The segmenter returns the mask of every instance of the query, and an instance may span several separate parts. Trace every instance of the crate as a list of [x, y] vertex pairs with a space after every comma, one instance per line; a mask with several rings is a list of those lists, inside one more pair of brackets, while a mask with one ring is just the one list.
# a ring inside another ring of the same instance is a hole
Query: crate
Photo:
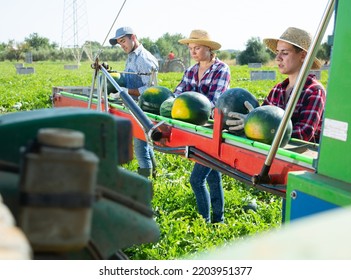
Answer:
[[77, 65], [64, 65], [64, 69], [67, 70], [73, 70], [78, 69], [79, 66]]
[[319, 70], [312, 70], [308, 73], [313, 74], [314, 74], [319, 81], [321, 78], [321, 71]]
[[17, 67], [16, 70], [17, 74], [33, 74], [35, 71], [33, 67]]
[[262, 63], [248, 63], [248, 67], [251, 68], [261, 68], [262, 67]]
[[16, 69], [19, 68], [23, 68], [24, 67], [24, 63], [15, 63], [15, 65], [14, 65]]
[[276, 72], [274, 71], [250, 71], [250, 79], [253, 80], [275, 80], [276, 78]]
[[[55, 86], [57, 87], [53, 87], [52, 92], [54, 94], [61, 92], [66, 92], [74, 94], [79, 94], [89, 96], [91, 88], [90, 87], [76, 86]], [[96, 88], [94, 91], [94, 95], [96, 95]]]

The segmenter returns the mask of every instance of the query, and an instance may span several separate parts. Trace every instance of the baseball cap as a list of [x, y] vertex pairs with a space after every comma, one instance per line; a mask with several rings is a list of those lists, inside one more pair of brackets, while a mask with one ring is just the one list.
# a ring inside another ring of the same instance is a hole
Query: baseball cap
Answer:
[[122, 27], [116, 30], [116, 32], [115, 37], [111, 38], [109, 41], [111, 45], [116, 45], [117, 43], [117, 39], [119, 39], [129, 34], [135, 34], [132, 28], [130, 27]]

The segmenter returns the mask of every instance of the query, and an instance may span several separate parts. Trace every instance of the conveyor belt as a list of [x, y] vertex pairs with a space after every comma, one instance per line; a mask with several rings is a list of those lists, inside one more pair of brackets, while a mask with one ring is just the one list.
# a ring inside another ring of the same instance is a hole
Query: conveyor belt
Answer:
[[[254, 184], [252, 178], [259, 173], [263, 165], [270, 146], [259, 142], [253, 141], [244, 137], [233, 135], [229, 133], [223, 132], [220, 126], [220, 122], [213, 121], [203, 126], [199, 126], [149, 113], [145, 113], [155, 125], [162, 131], [163, 137], [160, 141], [154, 141], [153, 143], [155, 150], [165, 153], [171, 153], [180, 155], [218, 170], [227, 175], [249, 184], [253, 184], [258, 188], [279, 195], [284, 196], [288, 172], [305, 170], [314, 172], [314, 163], [317, 157], [318, 151], [318, 145], [294, 139], [284, 148], [279, 148], [270, 170], [269, 177], [270, 181], [263, 184]], [[70, 93], [62, 90], [56, 92], [53, 97], [53, 106], [58, 107], [69, 106], [86, 107], [88, 99], [87, 95], [76, 93]], [[120, 103], [109, 102], [109, 112], [116, 116], [130, 119], [133, 126], [133, 136], [145, 140], [147, 137], [142, 127], [125, 106]], [[215, 120], [221, 120], [221, 116], [216, 111]]]

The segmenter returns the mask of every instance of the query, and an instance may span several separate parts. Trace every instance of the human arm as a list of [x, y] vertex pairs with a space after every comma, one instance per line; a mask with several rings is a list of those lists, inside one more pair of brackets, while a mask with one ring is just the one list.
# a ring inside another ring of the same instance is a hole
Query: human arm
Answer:
[[[228, 118], [226, 121], [226, 125], [228, 126], [228, 130], [231, 132], [233, 132], [238, 131], [243, 129], [245, 124], [245, 120], [247, 116], [247, 114], [244, 114], [236, 112], [228, 112]], [[251, 112], [254, 108], [250, 102], [246, 101], [245, 100], [244, 105], [247, 108], [248, 112]]]
[[[321, 84], [316, 79], [309, 75], [295, 107], [291, 118], [293, 125], [292, 137], [295, 138], [307, 141], [314, 141], [316, 135], [318, 140], [321, 127], [323, 113], [325, 105], [325, 99], [326, 95], [325, 90]], [[277, 106], [285, 110], [287, 105], [284, 100], [284, 97], [287, 81], [276, 85], [265, 99], [262, 105], [272, 105]]]
[[321, 129], [321, 125], [325, 104], [325, 92], [322, 87], [316, 86], [318, 87], [312, 87], [305, 89], [302, 95], [297, 104], [292, 117], [293, 126], [292, 137], [294, 138], [301, 139], [307, 141], [314, 141], [317, 134], [319, 139], [319, 134]]

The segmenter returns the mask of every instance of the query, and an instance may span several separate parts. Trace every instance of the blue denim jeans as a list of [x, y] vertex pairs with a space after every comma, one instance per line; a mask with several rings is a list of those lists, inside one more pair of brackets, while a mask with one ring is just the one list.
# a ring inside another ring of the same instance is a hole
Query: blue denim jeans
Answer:
[[[195, 163], [190, 179], [190, 183], [196, 198], [197, 205], [199, 213], [202, 215], [206, 222], [218, 223], [219, 222], [224, 222], [224, 194], [223, 190], [222, 183], [221, 173], [208, 167], [202, 165], [198, 163]], [[212, 221], [211, 219], [210, 208], [212, 205]], [[209, 187], [209, 191], [206, 186], [206, 181]]]
[[137, 138], [134, 138], [134, 150], [136, 158], [138, 162], [139, 168], [149, 168], [149, 169], [153, 168], [152, 157], [153, 159], [154, 153], [152, 147], [145, 141], [141, 140]]

